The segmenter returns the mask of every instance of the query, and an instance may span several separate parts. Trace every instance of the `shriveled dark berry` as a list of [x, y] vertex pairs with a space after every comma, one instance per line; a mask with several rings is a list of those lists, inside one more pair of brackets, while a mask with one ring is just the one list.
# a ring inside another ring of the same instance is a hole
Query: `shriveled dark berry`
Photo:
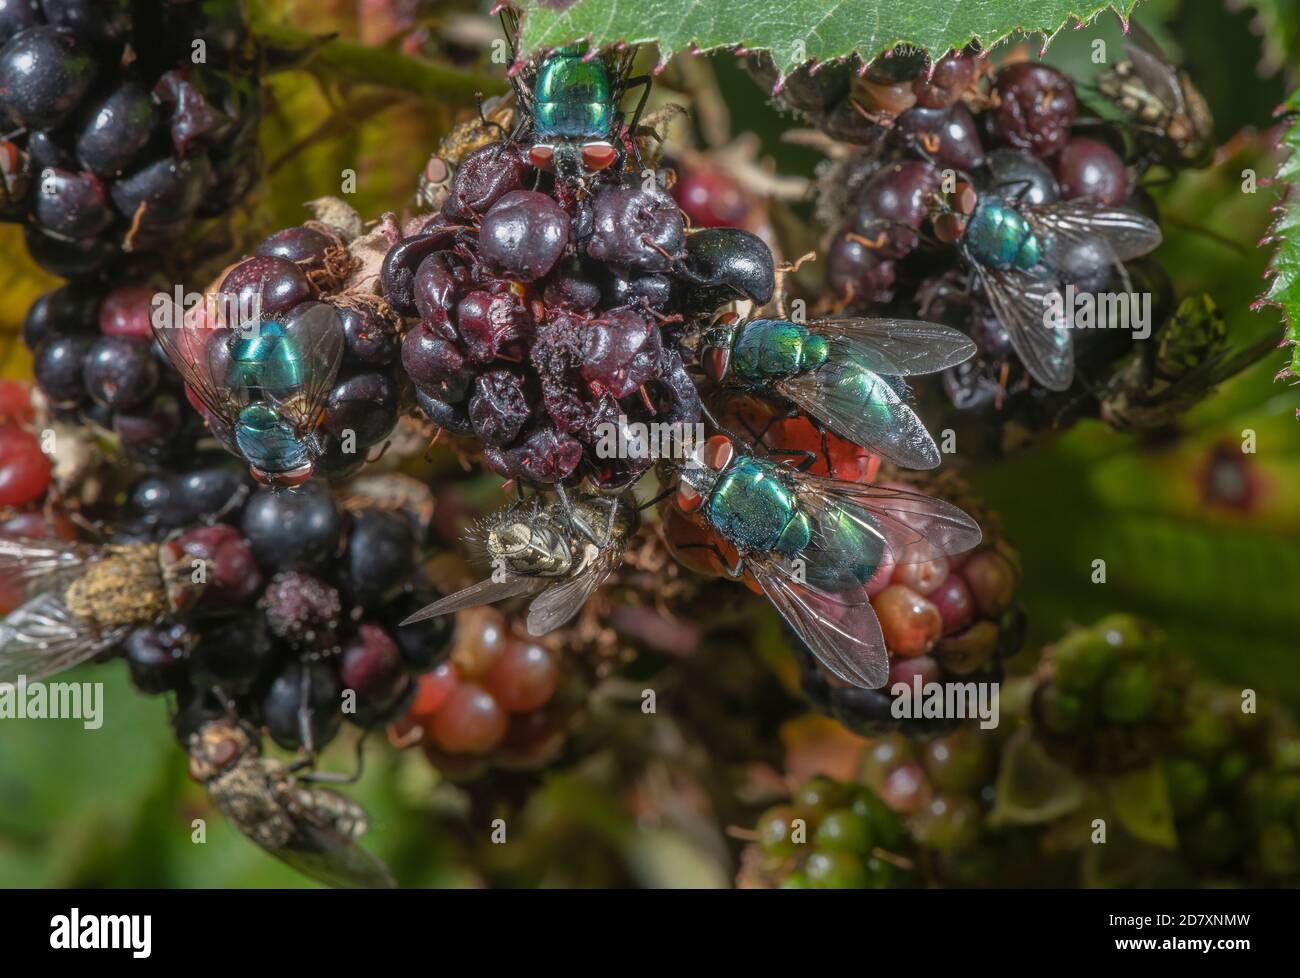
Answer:
[[258, 604], [264, 614], [269, 632], [298, 651], [316, 655], [325, 655], [337, 650], [337, 631], [342, 607], [338, 591], [314, 576], [298, 571], [284, 571], [275, 575], [269, 582]]

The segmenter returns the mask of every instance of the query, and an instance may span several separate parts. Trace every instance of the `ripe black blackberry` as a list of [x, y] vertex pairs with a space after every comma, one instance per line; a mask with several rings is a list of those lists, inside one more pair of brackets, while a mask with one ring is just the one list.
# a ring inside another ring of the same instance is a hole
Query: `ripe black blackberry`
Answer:
[[586, 477], [605, 489], [628, 485], [645, 472], [652, 460], [598, 458], [595, 448], [602, 430], [623, 416], [631, 421], [694, 424], [701, 419], [700, 401], [674, 340], [686, 318], [707, 314], [732, 298], [769, 299], [773, 289], [773, 260], [766, 246], [752, 234], [732, 227], [689, 232], [676, 202], [664, 189], [667, 174], [601, 172], [579, 188], [532, 167], [522, 146], [495, 139], [464, 156], [451, 179], [441, 211], [392, 247], [383, 265], [384, 296], [394, 312], [418, 321], [405, 332], [401, 357], [421, 410], [438, 427], [481, 442], [485, 465], [503, 476], [545, 486]]
[[126, 256], [156, 251], [180, 240], [195, 219], [220, 215], [240, 199], [253, 182], [258, 167], [257, 134], [261, 97], [240, 0], [193, 3], [182, 0], [43, 0], [39, 3], [9, 3], [0, 22], [0, 118], [8, 135], [0, 144], [2, 175], [0, 218], [25, 223], [28, 248], [39, 265], [65, 278], [89, 278], [107, 272]]

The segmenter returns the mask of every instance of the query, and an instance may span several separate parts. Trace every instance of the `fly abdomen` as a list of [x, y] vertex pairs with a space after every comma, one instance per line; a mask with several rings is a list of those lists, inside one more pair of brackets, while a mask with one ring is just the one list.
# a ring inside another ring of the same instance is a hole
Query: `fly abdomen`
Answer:
[[83, 573], [67, 587], [64, 600], [69, 610], [79, 618], [102, 629], [145, 624], [167, 612], [167, 596], [160, 569], [156, 546], [145, 544], [115, 548], [111, 556], [87, 565]]

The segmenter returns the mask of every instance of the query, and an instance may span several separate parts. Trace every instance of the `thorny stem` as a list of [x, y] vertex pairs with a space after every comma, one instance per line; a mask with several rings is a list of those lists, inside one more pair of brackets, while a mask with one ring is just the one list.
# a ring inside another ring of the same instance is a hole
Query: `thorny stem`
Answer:
[[340, 83], [367, 83], [399, 90], [421, 97], [442, 97], [470, 103], [478, 94], [493, 95], [507, 90], [506, 80], [488, 74], [451, 68], [407, 56], [389, 48], [368, 46], [336, 37], [323, 37], [283, 25], [261, 23], [255, 27], [255, 36], [260, 48], [269, 55], [270, 70], [311, 68]]

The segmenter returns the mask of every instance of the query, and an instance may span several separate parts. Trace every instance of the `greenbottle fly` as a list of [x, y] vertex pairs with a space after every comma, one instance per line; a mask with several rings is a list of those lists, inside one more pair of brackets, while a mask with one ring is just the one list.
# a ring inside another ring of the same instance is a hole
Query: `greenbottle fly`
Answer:
[[1182, 165], [1201, 166], [1208, 163], [1213, 143], [1213, 121], [1209, 106], [1186, 72], [1169, 63], [1151, 36], [1135, 23], [1129, 22], [1129, 34], [1133, 43], [1126, 45], [1127, 58], [1101, 73], [1097, 80], [1099, 90], [1125, 113], [1140, 131], [1154, 137], [1160, 159], [1173, 158]]
[[838, 678], [857, 687], [878, 688], [886, 683], [890, 666], [880, 627], [863, 587], [882, 566], [922, 562], [970, 550], [981, 542], [981, 529], [969, 515], [947, 502], [903, 490], [822, 478], [755, 456], [738, 453], [727, 436], [711, 436], [698, 455], [679, 468], [676, 503], [684, 512], [695, 513], [737, 551], [739, 561], [727, 571], [737, 578], [749, 572], [772, 603], [817, 658]]
[[[531, 164], [567, 180], [583, 180], [624, 160], [628, 146], [636, 154], [635, 133], [650, 90], [650, 76], [629, 77], [636, 52], [635, 47], [603, 51], [579, 44], [559, 48], [535, 60], [522, 60], [517, 57], [510, 76], [521, 111], [515, 137], [526, 141]], [[626, 127], [621, 105], [629, 90], [641, 87], [639, 101]], [[508, 36], [518, 38], [518, 27], [513, 14], [507, 10], [502, 14]]]
[[958, 179], [953, 192], [935, 197], [934, 229], [940, 240], [956, 243], [978, 279], [995, 315], [1007, 330], [1013, 347], [1033, 380], [1051, 390], [1067, 390], [1074, 378], [1074, 360], [1071, 330], [1048, 323], [1047, 311], [1057, 305], [1066, 281], [1112, 266], [1125, 276], [1122, 263], [1153, 251], [1163, 239], [1157, 223], [1131, 210], [1106, 206], [1087, 197], [1032, 205], [1018, 201], [1015, 187], [999, 187], [977, 193], [971, 183]]
[[722, 315], [699, 339], [697, 353], [706, 376], [724, 386], [780, 395], [836, 434], [866, 448], [899, 465], [919, 469], [934, 468], [941, 460], [933, 438], [907, 402], [905, 388], [893, 378], [941, 371], [960, 364], [975, 354], [976, 346], [966, 335], [951, 327], [913, 320], [838, 318], [821, 319], [804, 324], [782, 319], [739, 320], [731, 313]]
[[203, 575], [195, 575], [193, 562], [175, 541], [102, 546], [59, 539], [0, 539], [0, 578], [25, 601], [0, 622], [0, 682], [15, 682], [20, 675], [33, 682], [78, 665], [113, 647], [132, 630], [188, 609], [201, 593]]
[[336, 308], [317, 302], [295, 316], [264, 317], [237, 328], [206, 328], [189, 319], [177, 326], [154, 325], [155, 338], [202, 407], [211, 430], [224, 447], [247, 462], [253, 476], [265, 484], [283, 487], [297, 486], [309, 479], [324, 447], [317, 431], [324, 417], [325, 400], [335, 380], [344, 351], [344, 330]]
[[368, 829], [368, 819], [360, 806], [333, 790], [306, 783], [311, 775], [297, 776], [296, 767], [262, 755], [259, 737], [243, 725], [225, 720], [209, 721], [190, 737], [190, 775], [207, 789], [216, 806], [237, 829], [271, 855], [309, 877], [330, 886], [346, 888], [393, 888], [395, 884], [385, 864], [356, 842]]
[[568, 623], [620, 564], [625, 547], [639, 526], [638, 511], [630, 496], [608, 497], [592, 494], [581, 494], [543, 504], [537, 497], [516, 503], [482, 521], [471, 536], [480, 545], [494, 572], [491, 577], [432, 603], [403, 621], [404, 625], [467, 608], [522, 595], [535, 595], [529, 607], [526, 624], [531, 635], [543, 635]]

